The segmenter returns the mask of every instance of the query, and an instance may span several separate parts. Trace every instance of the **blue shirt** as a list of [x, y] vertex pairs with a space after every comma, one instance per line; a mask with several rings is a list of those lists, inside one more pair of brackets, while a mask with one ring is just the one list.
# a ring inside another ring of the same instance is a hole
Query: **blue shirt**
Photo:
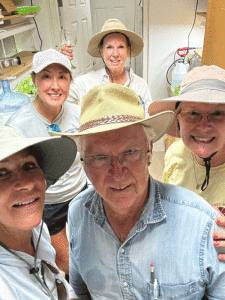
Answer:
[[175, 299], [180, 300], [201, 299], [205, 293], [209, 299], [225, 299], [225, 262], [219, 261], [217, 257], [218, 253], [213, 244], [212, 232], [218, 229], [214, 219], [217, 213], [208, 203], [195, 193], [181, 187], [162, 183], [150, 178], [149, 191], [149, 196], [140, 218], [130, 232], [125, 242], [121, 243], [109, 224], [105, 215], [101, 198], [92, 187], [78, 195], [71, 203], [69, 210], [70, 256], [70, 282], [80, 299], [112, 299], [141, 300], [154, 299], [154, 287], [151, 282], [150, 269], [150, 264], [154, 263], [154, 278], [158, 280], [157, 299]]

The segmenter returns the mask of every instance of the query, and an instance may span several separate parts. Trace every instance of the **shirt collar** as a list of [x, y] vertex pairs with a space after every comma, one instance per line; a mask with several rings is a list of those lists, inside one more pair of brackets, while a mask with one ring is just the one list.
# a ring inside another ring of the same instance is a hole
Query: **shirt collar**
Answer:
[[[132, 68], [127, 67], [125, 68], [126, 70], [126, 74], [127, 80], [124, 86], [129, 86], [130, 82], [132, 81], [133, 75], [134, 74]], [[106, 71], [105, 67], [101, 69], [101, 73], [102, 83], [109, 82], [109, 77]]]
[[[155, 223], [160, 222], [166, 218], [167, 217], [164, 210], [162, 205], [160, 192], [158, 183], [150, 175], [149, 180], [149, 196], [146, 203], [140, 218], [139, 221], [143, 222], [145, 224], [151, 224]], [[101, 226], [106, 219], [105, 215], [101, 196], [95, 192], [95, 193], [91, 195], [89, 199], [86, 201], [85, 206], [89, 211], [89, 212], [94, 218], [96, 222]]]

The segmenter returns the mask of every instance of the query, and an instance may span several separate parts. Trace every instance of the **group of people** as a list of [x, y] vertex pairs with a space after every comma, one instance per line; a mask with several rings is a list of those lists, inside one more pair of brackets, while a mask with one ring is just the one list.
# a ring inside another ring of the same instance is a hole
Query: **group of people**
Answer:
[[[215, 66], [195, 68], [188, 73], [181, 86], [181, 95], [152, 103], [150, 93], [146, 82], [125, 65], [127, 58], [138, 55], [142, 51], [143, 41], [137, 34], [126, 29], [119, 20], [107, 20], [100, 33], [93, 36], [88, 45], [88, 54], [103, 58], [105, 68], [72, 79], [70, 60], [73, 50], [64, 45], [60, 53], [51, 49], [34, 54], [32, 78], [38, 92], [36, 100], [17, 111], [0, 130], [1, 151], [0, 156], [0, 299], [53, 299], [85, 300], [90, 299], [225, 299], [225, 219], [221, 212], [225, 206], [223, 195], [223, 151], [225, 144], [223, 129], [225, 125], [225, 70]], [[149, 174], [153, 144], [166, 133], [182, 138], [171, 145], [166, 154], [164, 182], [154, 180]], [[59, 269], [69, 275], [69, 284], [62, 276]], [[69, 225], [69, 243], [66, 234], [67, 216]], [[210, 204], [218, 206], [219, 210], [214, 209]]]

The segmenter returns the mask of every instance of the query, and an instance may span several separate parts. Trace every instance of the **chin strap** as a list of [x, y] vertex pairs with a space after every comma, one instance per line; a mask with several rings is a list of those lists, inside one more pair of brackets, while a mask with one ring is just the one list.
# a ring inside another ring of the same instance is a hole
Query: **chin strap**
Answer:
[[205, 191], [208, 186], [209, 182], [210, 172], [210, 167], [211, 167], [210, 163], [211, 159], [217, 152], [214, 152], [213, 154], [206, 158], [200, 157], [204, 161], [206, 169], [206, 176], [204, 181], [201, 187], [201, 190], [204, 191]]

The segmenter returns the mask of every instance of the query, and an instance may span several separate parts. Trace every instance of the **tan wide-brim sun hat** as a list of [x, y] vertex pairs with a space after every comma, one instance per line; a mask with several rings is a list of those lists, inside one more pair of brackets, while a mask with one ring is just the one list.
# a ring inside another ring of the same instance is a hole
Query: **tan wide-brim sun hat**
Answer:
[[[225, 104], [225, 70], [215, 65], [205, 66], [197, 67], [188, 72], [181, 84], [180, 89], [180, 95], [156, 101], [150, 104], [148, 111], [150, 116], [169, 110], [176, 112], [176, 102], [188, 102], [209, 103], [214, 104], [216, 103]], [[166, 134], [176, 137], [180, 137], [180, 132], [178, 127], [176, 117], [174, 121], [168, 130]]]
[[174, 117], [174, 113], [171, 111], [164, 112], [148, 118], [144, 119], [144, 109], [139, 97], [135, 91], [127, 87], [113, 83], [108, 83], [97, 86], [89, 90], [89, 92], [82, 98], [79, 131], [75, 133], [70, 132], [66, 133], [48, 132], [52, 135], [60, 135], [72, 137], [76, 141], [77, 138], [81, 136], [100, 133], [118, 129], [130, 126], [137, 124], [141, 124], [147, 128], [151, 128], [154, 130], [155, 134], [154, 142], [161, 138], [173, 122]]
[[32, 146], [31, 154], [34, 155], [43, 173], [47, 183], [47, 187], [53, 184], [70, 168], [74, 161], [76, 156], [77, 150], [76, 146], [73, 140], [69, 138], [53, 137], [45, 137], [29, 138], [23, 137], [17, 133], [15, 129], [7, 126], [0, 126], [0, 161], [1, 161], [27, 148]]
[[104, 24], [100, 32], [96, 34], [91, 38], [89, 42], [87, 51], [91, 56], [96, 57], [101, 57], [101, 55], [99, 49], [99, 45], [103, 37], [111, 33], [121, 33], [125, 35], [126, 35], [130, 42], [131, 46], [131, 56], [134, 57], [140, 54], [143, 48], [144, 44], [142, 39], [139, 35], [134, 32], [127, 29], [126, 28], [123, 23], [116, 19], [108, 19]]

